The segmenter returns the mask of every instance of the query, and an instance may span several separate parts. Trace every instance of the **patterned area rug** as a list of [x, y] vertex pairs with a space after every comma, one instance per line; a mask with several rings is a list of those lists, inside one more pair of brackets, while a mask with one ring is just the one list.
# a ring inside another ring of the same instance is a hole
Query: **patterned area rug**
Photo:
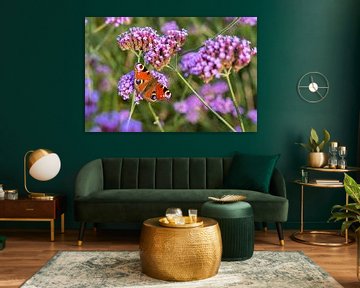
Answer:
[[337, 288], [342, 286], [301, 252], [275, 252], [263, 251], [255, 252], [252, 258], [246, 261], [222, 262], [218, 275], [204, 280], [185, 282], [170, 282], [153, 279], [141, 273], [139, 252], [115, 251], [64, 251], [58, 253], [38, 272], [20, 287], [27, 288], [59, 288], [64, 287], [81, 288], [98, 287], [105, 288], [109, 287], [174, 288], [178, 287], [201, 288], [224, 287], [253, 287], [260, 288], [265, 287], [308, 288]]

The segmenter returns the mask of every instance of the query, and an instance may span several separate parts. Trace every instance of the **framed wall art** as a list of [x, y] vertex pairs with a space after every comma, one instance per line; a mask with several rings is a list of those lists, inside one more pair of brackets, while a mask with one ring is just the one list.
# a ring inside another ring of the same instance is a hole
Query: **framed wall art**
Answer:
[[85, 17], [85, 108], [84, 119], [86, 132], [257, 132], [257, 17]]

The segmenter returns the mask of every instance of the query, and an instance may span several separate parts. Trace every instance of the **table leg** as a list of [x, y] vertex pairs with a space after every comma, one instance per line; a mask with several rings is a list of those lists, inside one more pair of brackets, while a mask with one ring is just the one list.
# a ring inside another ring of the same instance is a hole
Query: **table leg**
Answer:
[[54, 219], [51, 219], [50, 222], [51, 241], [53, 242], [54, 240]]
[[304, 229], [304, 187], [305, 186], [301, 185], [301, 198], [300, 202], [301, 201], [300, 222], [301, 222], [300, 225], [300, 233], [303, 233]]
[[61, 214], [61, 233], [64, 234], [65, 227], [64, 224], [65, 223], [64, 216], [65, 218], [64, 214], [65, 213]]

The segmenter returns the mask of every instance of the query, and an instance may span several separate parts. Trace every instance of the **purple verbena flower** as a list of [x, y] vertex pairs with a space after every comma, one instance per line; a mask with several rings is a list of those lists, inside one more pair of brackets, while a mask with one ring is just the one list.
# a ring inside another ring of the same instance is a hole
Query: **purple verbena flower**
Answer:
[[232, 101], [230, 98], [226, 97], [225, 98], [221, 95], [217, 95], [216, 97], [210, 96], [212, 97], [206, 96], [204, 98], [206, 102], [209, 103], [210, 107], [217, 112], [224, 114], [231, 114], [235, 111], [234, 106]]
[[252, 26], [258, 25], [257, 24], [257, 17], [241, 17], [240, 19], [240, 23], [245, 24]]
[[128, 119], [129, 115], [129, 111], [123, 110], [118, 112], [117, 111], [105, 112], [95, 117], [94, 122], [96, 125], [89, 131], [96, 132], [100, 132], [98, 131], [105, 132], [142, 132], [142, 123], [136, 120], [132, 119]]
[[102, 64], [98, 63], [95, 65], [95, 69], [97, 73], [102, 74], [107, 74], [111, 73], [111, 68], [107, 65]]
[[149, 50], [145, 53], [144, 57], [146, 62], [151, 64], [155, 69], [160, 70], [164, 67], [170, 63], [171, 57], [179, 51], [184, 44], [187, 36], [187, 31], [184, 29], [180, 30], [169, 30], [166, 35], [154, 38], [153, 42], [149, 46]]
[[119, 112], [120, 120], [120, 131], [123, 132], [142, 132], [142, 123], [139, 121], [132, 119], [129, 120], [129, 114], [130, 114], [128, 110], [123, 110]]
[[182, 58], [180, 67], [186, 73], [197, 75], [203, 79], [206, 84], [214, 78], [219, 78], [224, 71], [231, 68], [237, 71], [249, 64], [253, 56], [257, 53], [256, 49], [250, 47], [251, 43], [247, 40], [234, 36], [218, 35], [216, 38], [207, 40], [197, 53], [193, 53]]
[[226, 93], [229, 89], [227, 83], [224, 81], [219, 81], [212, 84], [210, 84], [208, 83], [203, 85], [200, 90], [200, 94], [203, 95], [209, 96], [222, 95]]
[[130, 96], [134, 91], [134, 71], [132, 71], [126, 74], [121, 77], [118, 83], [118, 95], [119, 95], [124, 99], [122, 100], [127, 100], [131, 97]]
[[[229, 90], [227, 85], [225, 81], [220, 81], [213, 84], [204, 84], [200, 89], [201, 94], [205, 100], [213, 110], [219, 113], [224, 114], [228, 114], [232, 115], [236, 117], [237, 115], [234, 105], [230, 97], [225, 97], [225, 93]], [[174, 103], [174, 108], [178, 113], [185, 114], [186, 119], [191, 123], [194, 124], [200, 119], [201, 113], [203, 111], [209, 111], [201, 102], [196, 95], [191, 95], [184, 100]], [[245, 110], [241, 107], [239, 107], [240, 113], [243, 114]]]
[[112, 90], [112, 86], [110, 81], [109, 78], [102, 78], [98, 86], [99, 90], [104, 92], [108, 92]]
[[117, 40], [119, 47], [123, 50], [128, 50], [141, 51], [145, 52], [148, 51], [154, 40], [159, 37], [156, 31], [150, 27], [132, 27], [127, 31], [117, 36]]
[[162, 25], [161, 30], [161, 31], [163, 34], [167, 34], [170, 30], [179, 30], [179, 28], [176, 22], [177, 21], [170, 21], [166, 22]]
[[198, 68], [197, 65], [198, 62], [201, 61], [200, 54], [196, 52], [191, 52], [184, 54], [179, 65], [180, 69], [183, 71], [185, 76], [187, 76], [190, 74], [194, 75], [198, 75], [201, 73], [201, 69]]
[[[237, 23], [247, 25], [253, 26], [257, 25], [257, 17], [239, 17], [240, 18], [237, 22]], [[237, 17], [225, 17], [225, 20], [229, 22], [235, 20], [233, 19], [239, 18]]]
[[100, 128], [102, 132], [117, 132], [119, 131], [120, 121], [120, 117], [119, 112], [113, 111], [111, 112], [105, 112], [100, 114], [95, 117], [94, 122]]
[[139, 121], [131, 119], [130, 121], [126, 121], [122, 123], [120, 128], [121, 130], [121, 132], [142, 132], [142, 123]]
[[[118, 83], [118, 95], [122, 97], [124, 101], [125, 100], [128, 100], [131, 96], [131, 95], [135, 90], [134, 83], [135, 79], [135, 75], [134, 71], [131, 71], [121, 77]], [[159, 72], [153, 70], [149, 72], [151, 73], [151, 75], [161, 84], [167, 87], [169, 82], [166, 76], [163, 74]], [[139, 101], [143, 99], [140, 94], [139, 95], [136, 91], [135, 99], [135, 103], [139, 105]]]
[[116, 27], [120, 26], [121, 25], [129, 25], [131, 22], [132, 21], [132, 17], [104, 17], [106, 18], [105, 21], [106, 24], [111, 24]]
[[240, 126], [236, 126], [235, 128], [236, 132], [242, 132], [242, 130]]
[[196, 95], [190, 95], [190, 96], [185, 99], [185, 100], [177, 102], [174, 103], [174, 110], [182, 114], [185, 114], [185, 118], [191, 123], [193, 124], [197, 123], [200, 117], [201, 107], [203, 105], [197, 97]]
[[256, 109], [252, 109], [247, 112], [247, 116], [253, 123], [257, 123], [257, 111]]
[[98, 91], [92, 89], [92, 80], [89, 78], [85, 78], [85, 117], [88, 118], [96, 112], [98, 108], [97, 105], [99, 99], [99, 95]]
[[88, 131], [91, 132], [102, 132], [101, 128], [99, 126], [95, 126], [93, 127]]
[[150, 72], [151, 74], [158, 82], [166, 87], [168, 87], [169, 83], [168, 78], [163, 74], [159, 72], [152, 70]]

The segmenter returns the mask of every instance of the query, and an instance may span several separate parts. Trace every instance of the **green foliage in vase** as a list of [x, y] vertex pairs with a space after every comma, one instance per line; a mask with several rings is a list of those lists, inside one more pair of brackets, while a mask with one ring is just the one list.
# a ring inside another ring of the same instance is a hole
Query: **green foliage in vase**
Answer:
[[312, 152], [323, 152], [325, 144], [329, 142], [330, 138], [330, 134], [327, 129], [323, 129], [323, 136], [324, 136], [323, 140], [320, 141], [319, 137], [315, 129], [313, 128], [311, 128], [310, 135], [308, 143], [295, 143], [306, 149], [307, 151]]
[[351, 198], [354, 202], [347, 205], [334, 205], [331, 212], [332, 216], [329, 219], [329, 221], [343, 221], [341, 229], [343, 233], [345, 229], [349, 229], [352, 226], [356, 226], [356, 231], [360, 229], [360, 225], [355, 225], [360, 223], [360, 186], [352, 177], [345, 173], [344, 182], [345, 191]]

